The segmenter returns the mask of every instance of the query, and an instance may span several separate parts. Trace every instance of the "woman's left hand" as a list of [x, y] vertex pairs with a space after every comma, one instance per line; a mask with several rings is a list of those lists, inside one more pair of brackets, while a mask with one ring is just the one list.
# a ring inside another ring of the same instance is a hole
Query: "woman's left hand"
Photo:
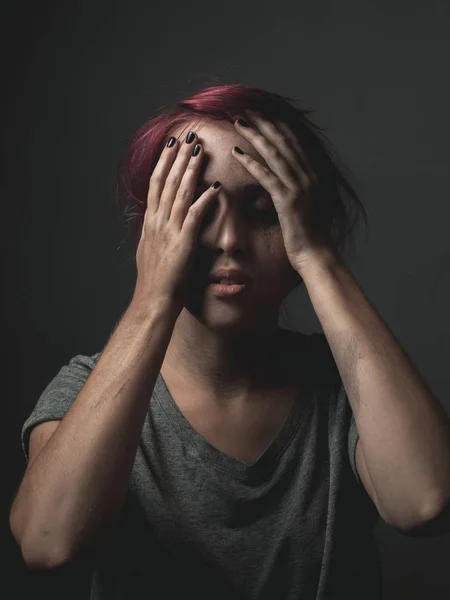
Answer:
[[299, 273], [303, 265], [315, 252], [324, 250], [336, 254], [324, 218], [315, 200], [318, 181], [317, 177], [310, 167], [305, 153], [293, 132], [286, 124], [278, 120], [273, 124], [254, 112], [246, 110], [245, 115], [251, 127], [241, 126], [237, 119], [234, 124], [237, 130], [258, 152], [270, 168], [268, 169], [252, 158], [246, 153], [241, 155], [233, 147], [232, 154], [262, 186], [271, 196], [278, 215], [288, 259], [295, 270]]

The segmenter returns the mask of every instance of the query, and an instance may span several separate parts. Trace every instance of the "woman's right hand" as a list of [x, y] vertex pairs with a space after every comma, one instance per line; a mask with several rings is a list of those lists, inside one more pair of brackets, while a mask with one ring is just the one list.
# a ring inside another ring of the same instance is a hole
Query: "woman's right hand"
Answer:
[[[220, 189], [220, 183], [215, 181], [216, 188], [211, 186], [192, 204], [204, 151], [202, 145], [194, 143], [198, 138], [193, 131], [189, 142], [176, 140], [171, 148], [166, 145], [150, 178], [146, 209], [142, 232], [136, 254], [137, 278], [133, 301], [142, 307], [155, 297], [169, 302], [171, 310], [175, 311], [177, 318], [185, 304], [189, 280], [196, 252], [198, 234], [203, 217], [216, 198]], [[193, 151], [197, 146], [200, 150], [197, 156], [193, 156]]]

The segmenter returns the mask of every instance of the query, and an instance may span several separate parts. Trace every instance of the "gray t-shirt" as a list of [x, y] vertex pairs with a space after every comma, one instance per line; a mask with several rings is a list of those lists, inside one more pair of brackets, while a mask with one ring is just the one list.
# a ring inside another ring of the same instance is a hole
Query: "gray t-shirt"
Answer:
[[[372, 530], [379, 516], [356, 471], [355, 450], [358, 432], [345, 389], [325, 335], [316, 332], [310, 336], [312, 365], [308, 370], [307, 392], [293, 407], [279, 434], [256, 463], [250, 465], [216, 449], [196, 432], [178, 408], [159, 374], [145, 419], [120, 520], [110, 540], [98, 554], [91, 578], [91, 600], [113, 600], [150, 598], [212, 600], [315, 600], [352, 599], [380, 600], [382, 595], [381, 561]], [[77, 355], [70, 360], [48, 384], [22, 428], [22, 446], [27, 462], [29, 437], [32, 427], [44, 421], [63, 418], [91, 372], [101, 353], [91, 356]]]

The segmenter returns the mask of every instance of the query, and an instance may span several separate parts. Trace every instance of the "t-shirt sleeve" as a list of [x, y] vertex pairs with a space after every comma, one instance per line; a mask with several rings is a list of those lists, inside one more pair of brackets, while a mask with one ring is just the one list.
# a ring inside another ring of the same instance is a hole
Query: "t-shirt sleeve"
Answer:
[[348, 450], [349, 460], [356, 479], [360, 485], [363, 485], [358, 473], [356, 463], [356, 445], [359, 438], [359, 434], [356, 426], [356, 422], [352, 411], [349, 430], [348, 435]]
[[49, 383], [42, 393], [31, 413], [23, 425], [21, 435], [21, 440], [23, 452], [28, 464], [29, 461], [29, 440], [31, 431], [35, 425], [46, 421], [55, 420], [62, 420], [80, 391], [94, 367], [101, 353], [97, 353], [92, 356], [77, 355], [69, 360], [68, 364], [61, 367], [58, 373]]

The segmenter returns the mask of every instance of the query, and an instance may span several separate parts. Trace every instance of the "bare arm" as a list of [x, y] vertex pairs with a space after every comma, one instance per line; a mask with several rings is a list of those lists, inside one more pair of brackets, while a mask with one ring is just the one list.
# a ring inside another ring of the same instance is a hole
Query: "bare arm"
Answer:
[[97, 547], [112, 533], [122, 508], [151, 395], [167, 349], [178, 314], [164, 300], [150, 300], [145, 309], [131, 303], [103, 351], [93, 370], [74, 402], [50, 439], [25, 473], [11, 510], [10, 520], [12, 530], [20, 544], [25, 562], [32, 568], [51, 568]]
[[191, 131], [182, 144], [172, 136], [161, 154], [150, 180], [143, 226], [136, 254], [137, 278], [133, 300], [84, 385], [66, 415], [27, 470], [11, 510], [10, 521], [11, 530], [21, 547], [24, 559], [31, 568], [50, 568], [72, 560], [100, 546], [113, 531], [121, 512], [150, 399], [178, 317], [184, 306], [197, 247], [200, 226], [207, 211], [217, 198], [221, 183], [216, 182], [199, 197], [194, 194], [203, 157], [203, 145], [192, 143], [198, 137]]
[[415, 533], [423, 531], [439, 518], [444, 525], [445, 512], [449, 515], [450, 499], [450, 421], [440, 402], [385, 323], [369, 301], [350, 270], [340, 257], [326, 249], [311, 254], [300, 270], [315, 310], [320, 320], [342, 378], [355, 419], [360, 438], [357, 445], [361, 448], [358, 463], [361, 479], [384, 521], [399, 531]]

